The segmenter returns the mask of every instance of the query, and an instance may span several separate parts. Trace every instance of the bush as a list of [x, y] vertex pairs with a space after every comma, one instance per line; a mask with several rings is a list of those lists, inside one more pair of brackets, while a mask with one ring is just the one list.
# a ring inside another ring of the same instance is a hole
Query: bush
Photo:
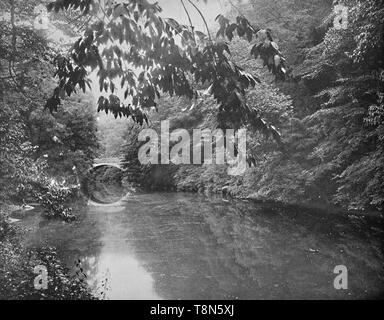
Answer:
[[75, 219], [75, 216], [72, 212], [72, 208], [68, 206], [69, 200], [73, 198], [79, 190], [77, 186], [67, 186], [52, 179], [50, 183], [44, 188], [40, 191], [35, 194], [39, 202], [42, 206], [44, 210], [45, 216], [48, 218], [60, 218], [67, 222]]
[[[86, 282], [87, 277], [83, 271], [78, 260], [75, 266], [75, 271], [71, 276], [71, 270], [63, 266], [59, 258], [55, 249], [51, 247], [45, 247], [37, 249], [22, 250], [19, 246], [8, 241], [0, 245], [0, 262], [5, 266], [0, 277], [0, 299], [17, 300], [94, 300], [99, 299], [92, 294]], [[48, 278], [48, 288], [45, 290], [38, 290], [34, 288], [34, 280], [37, 275], [33, 273], [34, 268], [41, 265], [47, 268]]]

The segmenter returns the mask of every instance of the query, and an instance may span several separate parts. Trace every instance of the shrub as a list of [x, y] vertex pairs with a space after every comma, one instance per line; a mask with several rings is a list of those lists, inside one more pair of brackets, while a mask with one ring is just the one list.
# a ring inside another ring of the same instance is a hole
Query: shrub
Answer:
[[40, 191], [35, 194], [39, 202], [42, 206], [44, 210], [45, 216], [48, 218], [60, 218], [67, 222], [75, 219], [75, 216], [72, 212], [72, 208], [68, 206], [68, 202], [75, 195], [78, 190], [78, 186], [67, 186], [52, 179], [50, 183], [44, 188]]

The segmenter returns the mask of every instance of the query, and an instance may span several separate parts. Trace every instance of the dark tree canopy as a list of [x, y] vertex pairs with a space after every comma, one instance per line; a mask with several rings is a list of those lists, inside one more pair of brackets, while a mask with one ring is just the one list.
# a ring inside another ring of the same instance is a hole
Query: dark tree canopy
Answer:
[[[260, 56], [268, 68], [281, 80], [285, 77], [284, 59], [272, 39], [268, 30], [261, 30], [252, 26], [245, 17], [239, 16], [234, 24], [220, 14], [216, 19], [221, 26], [214, 40], [207, 26], [206, 34], [197, 30], [191, 25], [184, 25], [171, 18], [164, 19], [160, 15], [161, 9], [158, 4], [143, 0], [135, 0], [122, 2], [89, 0], [58, 0], [48, 5], [48, 10], [78, 10], [81, 16], [87, 17], [88, 24], [84, 33], [74, 44], [68, 55], [57, 56], [56, 61], [59, 84], [45, 106], [54, 112], [63, 98], [69, 96], [79, 88], [85, 92], [87, 86], [91, 87], [87, 76], [90, 71], [97, 70], [100, 89], [105, 95], [99, 96], [98, 109], [113, 113], [116, 117], [121, 116], [131, 117], [140, 124], [148, 120], [146, 110], [153, 107], [157, 108], [156, 100], [163, 94], [194, 99], [200, 95], [197, 86], [208, 88], [208, 92], [213, 95], [219, 106], [221, 123], [238, 127], [246, 123], [280, 141], [280, 134], [274, 127], [262, 119], [258, 109], [246, 103], [245, 93], [248, 88], [253, 87], [261, 80], [255, 75], [249, 74], [230, 60], [230, 51], [225, 38], [231, 41], [235, 34], [250, 41], [259, 37], [263, 41], [253, 47], [251, 53], [256, 58]], [[116, 95], [116, 86], [120, 86], [126, 100], [122, 101]], [[198, 8], [191, 0], [187, 0], [199, 13], [205, 22], [204, 16]]]

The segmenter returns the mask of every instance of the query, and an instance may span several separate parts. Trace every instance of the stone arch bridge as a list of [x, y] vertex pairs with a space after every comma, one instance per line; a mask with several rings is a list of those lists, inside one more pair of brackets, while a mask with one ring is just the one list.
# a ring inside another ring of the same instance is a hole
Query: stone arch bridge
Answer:
[[123, 171], [125, 170], [123, 166], [126, 162], [122, 161], [125, 159], [119, 158], [96, 158], [95, 160], [94, 158], [93, 169], [100, 167], [107, 166], [115, 167]]
[[98, 168], [105, 167], [114, 167], [124, 172], [125, 172], [125, 176], [129, 178], [127, 179], [132, 182], [137, 182], [140, 176], [140, 167], [135, 160], [129, 161], [124, 161], [124, 158], [112, 157], [110, 158], [98, 158], [94, 159], [94, 162], [92, 168], [88, 171], [90, 172]]

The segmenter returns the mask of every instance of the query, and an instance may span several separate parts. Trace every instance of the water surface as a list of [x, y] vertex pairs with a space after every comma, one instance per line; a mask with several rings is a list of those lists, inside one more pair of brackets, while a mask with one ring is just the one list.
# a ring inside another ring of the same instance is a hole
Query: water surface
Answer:
[[[242, 201], [230, 201], [217, 197], [209, 197], [193, 194], [169, 193], [131, 194], [121, 201], [110, 205], [90, 204], [79, 220], [71, 224], [43, 220], [37, 215], [30, 217], [22, 222], [31, 228], [29, 243], [34, 246], [45, 244], [56, 246], [63, 260], [71, 267], [76, 259], [81, 259], [88, 275], [88, 281], [94, 290], [100, 288], [102, 280], [107, 279], [108, 289], [104, 297], [111, 299], [301, 299], [335, 298], [349, 299], [378, 297], [384, 290], [383, 247], [382, 239], [383, 233], [381, 220], [361, 217], [343, 217], [300, 208], [265, 205]], [[335, 290], [333, 284], [335, 275], [333, 271], [336, 265], [344, 265], [348, 268], [349, 276], [348, 290]]]

